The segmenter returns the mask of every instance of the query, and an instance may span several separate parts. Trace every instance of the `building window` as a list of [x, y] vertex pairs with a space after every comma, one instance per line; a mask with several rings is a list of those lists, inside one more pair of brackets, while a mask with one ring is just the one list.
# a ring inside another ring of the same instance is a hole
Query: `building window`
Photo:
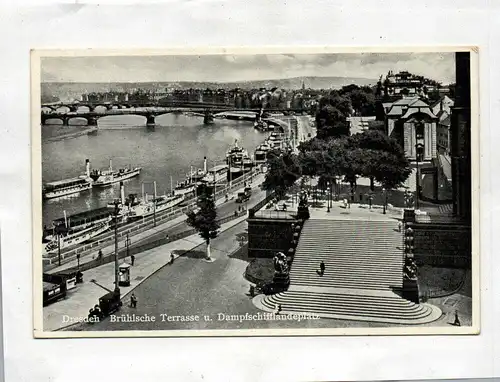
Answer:
[[418, 142], [418, 140], [422, 140], [424, 139], [425, 129], [424, 123], [420, 122], [421, 123], [417, 123], [416, 128], [416, 138]]

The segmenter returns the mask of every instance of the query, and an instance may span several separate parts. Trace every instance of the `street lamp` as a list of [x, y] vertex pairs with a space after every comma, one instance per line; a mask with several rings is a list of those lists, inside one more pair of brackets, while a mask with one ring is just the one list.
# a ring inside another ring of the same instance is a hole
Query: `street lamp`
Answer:
[[327, 199], [327, 212], [330, 212], [331, 210], [331, 182], [327, 182], [327, 192], [328, 190]]
[[129, 237], [129, 232], [127, 232], [126, 237], [126, 242], [125, 240], [126, 247], [127, 259], [129, 256], [129, 249], [131, 242], [130, 238]]
[[60, 233], [59, 229], [57, 233], [58, 243], [58, 265], [61, 266], [61, 255], [60, 238]]
[[418, 210], [419, 208], [419, 199], [420, 183], [419, 166], [419, 162], [421, 155], [421, 151], [424, 147], [421, 143], [417, 143], [415, 146], [416, 152], [416, 192], [415, 209]]
[[383, 214], [386, 214], [387, 196], [387, 191], [384, 187], [383, 189], [384, 197], [383, 210]]
[[115, 292], [119, 292], [119, 275], [118, 254], [118, 221], [119, 205], [119, 201], [115, 199], [114, 206], [114, 214], [115, 220], [114, 224], [115, 224], [114, 230], [115, 236], [115, 287]]

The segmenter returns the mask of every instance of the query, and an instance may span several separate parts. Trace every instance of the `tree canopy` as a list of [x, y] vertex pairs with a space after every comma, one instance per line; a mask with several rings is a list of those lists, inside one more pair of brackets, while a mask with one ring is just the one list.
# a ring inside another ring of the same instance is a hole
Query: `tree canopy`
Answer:
[[351, 108], [349, 99], [338, 95], [334, 95], [327, 98], [322, 98], [320, 101], [319, 110], [316, 115], [317, 136], [321, 139], [327, 139], [331, 137], [337, 138], [349, 134], [349, 125], [346, 118], [350, 115]]
[[197, 230], [200, 236], [204, 239], [207, 244], [218, 235], [220, 227], [217, 221], [217, 212], [213, 198], [206, 193], [202, 193], [199, 197], [197, 203], [198, 211], [189, 211], [187, 214], [187, 224]]
[[355, 185], [357, 177], [366, 177], [377, 180], [386, 188], [393, 188], [398, 186], [406, 180], [410, 173], [409, 163], [397, 141], [389, 137], [382, 132], [375, 130], [368, 130], [352, 136], [326, 140], [315, 138], [300, 145], [298, 158], [303, 175], [318, 176], [328, 179], [333, 179], [338, 176], [344, 176], [346, 180]]
[[302, 174], [302, 169], [296, 154], [288, 152], [282, 152], [278, 150], [274, 150], [268, 153], [268, 159], [267, 163], [268, 169], [265, 179], [263, 183], [263, 188], [266, 190], [275, 192], [277, 196], [281, 198], [285, 195], [288, 188], [291, 187]]

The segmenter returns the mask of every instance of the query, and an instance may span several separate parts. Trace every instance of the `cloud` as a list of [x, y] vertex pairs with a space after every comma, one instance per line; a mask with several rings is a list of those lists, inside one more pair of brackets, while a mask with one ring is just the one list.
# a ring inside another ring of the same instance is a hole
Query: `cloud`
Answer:
[[139, 82], [182, 81], [218, 81], [222, 82], [280, 78], [303, 76], [338, 76], [376, 79], [390, 70], [396, 71], [405, 70], [447, 83], [455, 80], [454, 53], [370, 53], [366, 54], [281, 54], [259, 55], [154, 56], [62, 57], [43, 58], [41, 68], [42, 82]]

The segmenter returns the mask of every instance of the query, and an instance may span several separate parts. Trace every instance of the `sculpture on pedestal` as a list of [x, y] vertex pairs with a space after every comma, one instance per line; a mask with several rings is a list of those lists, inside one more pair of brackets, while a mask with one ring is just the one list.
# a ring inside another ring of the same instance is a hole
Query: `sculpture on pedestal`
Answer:
[[274, 293], [282, 291], [287, 289], [290, 283], [289, 272], [289, 268], [287, 262], [286, 256], [283, 252], [279, 252], [273, 257], [273, 262], [275, 271], [273, 279], [273, 289], [272, 287]]
[[286, 257], [284, 253], [280, 252], [279, 252], [274, 256], [273, 261], [274, 266], [275, 270], [275, 273], [282, 275], [283, 274], [288, 274], [288, 267]]
[[404, 276], [406, 279], [415, 280], [417, 277], [417, 266], [414, 260], [407, 257], [405, 260], [404, 272]]
[[300, 195], [299, 203], [298, 207], [297, 214], [298, 219], [305, 220], [309, 218], [310, 216], [308, 208], [308, 200], [307, 195], [305, 191], [302, 191]]

